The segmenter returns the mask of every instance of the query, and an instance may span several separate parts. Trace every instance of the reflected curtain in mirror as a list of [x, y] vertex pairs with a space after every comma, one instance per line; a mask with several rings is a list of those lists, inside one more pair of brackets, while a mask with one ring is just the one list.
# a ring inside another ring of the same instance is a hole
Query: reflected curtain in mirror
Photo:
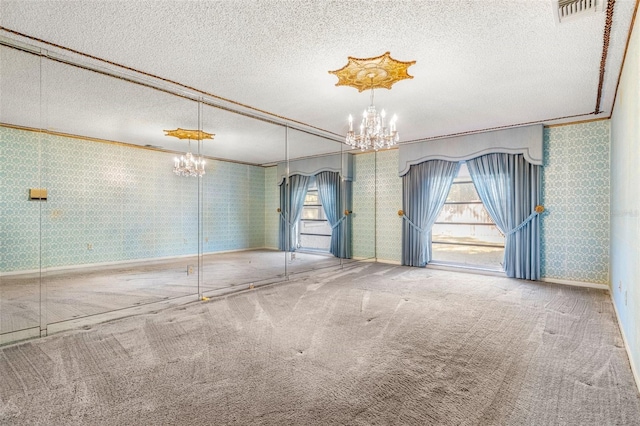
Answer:
[[541, 183], [541, 166], [531, 164], [521, 155], [494, 153], [467, 160], [469, 172], [479, 195], [487, 210], [499, 229], [505, 236], [505, 249], [503, 267], [508, 277], [536, 280], [540, 278], [540, 232], [539, 217], [534, 212], [540, 201]]
[[[280, 185], [280, 205], [279, 248], [280, 250], [295, 251], [296, 247], [296, 235], [294, 229], [301, 216], [310, 177], [296, 174], [289, 177], [289, 182], [288, 184], [289, 190], [287, 195], [287, 184], [284, 180]], [[284, 244], [288, 241], [286, 237], [287, 229], [289, 227], [289, 232], [288, 244]]]
[[344, 214], [345, 210], [350, 210], [350, 192], [351, 182], [341, 179], [339, 173], [335, 172], [326, 171], [319, 173], [315, 176], [319, 194], [326, 217], [332, 229], [330, 248], [330, 253], [339, 258], [351, 258], [351, 248], [348, 222], [349, 216]]
[[279, 203], [279, 225], [278, 250], [284, 251], [287, 249], [286, 244], [286, 237], [288, 222], [286, 216], [287, 209], [286, 206], [286, 202], [287, 198], [286, 193], [287, 185], [283, 179], [279, 185], [279, 192], [280, 196]]
[[402, 261], [403, 265], [423, 267], [431, 261], [431, 229], [446, 199], [453, 181], [458, 172], [460, 166], [458, 162], [453, 162], [442, 160], [431, 160], [411, 166], [408, 172], [403, 177], [403, 206]]

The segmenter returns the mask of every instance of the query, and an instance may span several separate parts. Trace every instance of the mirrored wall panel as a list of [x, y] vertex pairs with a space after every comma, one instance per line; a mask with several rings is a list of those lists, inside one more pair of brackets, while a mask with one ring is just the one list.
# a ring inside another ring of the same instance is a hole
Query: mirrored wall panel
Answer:
[[290, 127], [284, 121], [248, 108], [234, 111], [211, 97], [75, 59], [64, 59], [31, 46], [7, 43], [0, 48], [0, 216], [0, 344], [153, 308], [158, 302], [189, 302], [284, 280], [290, 275], [340, 267], [359, 260], [375, 259], [376, 153], [350, 151], [338, 136], [317, 134]]
[[178, 123], [185, 128], [198, 128], [198, 103], [193, 101], [92, 71], [45, 59], [43, 101], [47, 116], [47, 137], [43, 152], [45, 167], [43, 180], [49, 194], [42, 215], [43, 251], [42, 265], [46, 272], [46, 308], [44, 312], [48, 325], [198, 293], [198, 179], [187, 180], [173, 174], [174, 154], [162, 151], [166, 143], [175, 143], [164, 136], [163, 130], [173, 128]]
[[202, 131], [215, 135], [202, 141], [201, 150], [205, 154], [206, 171], [202, 178], [202, 291], [206, 297], [238, 289], [248, 288], [283, 279], [285, 275], [285, 254], [278, 249], [277, 233], [278, 227], [278, 194], [275, 186], [277, 163], [286, 159], [285, 128], [275, 124], [209, 106], [204, 104], [202, 116]]
[[[289, 271], [298, 272], [348, 264], [355, 260], [372, 259], [375, 255], [374, 245], [375, 185], [375, 168], [366, 168], [375, 165], [375, 160], [369, 164], [359, 160], [358, 156], [342, 142], [290, 129], [288, 133], [289, 153], [287, 189], [281, 192], [288, 197], [288, 248], [287, 267]], [[281, 172], [279, 177], [284, 178], [285, 173]], [[369, 157], [375, 159], [375, 153]]]
[[287, 271], [293, 273], [338, 266], [342, 260], [336, 250], [337, 244], [342, 243], [341, 234], [343, 227], [338, 221], [343, 217], [340, 211], [340, 195], [342, 170], [341, 153], [341, 144], [327, 139], [292, 129], [288, 129], [287, 139], [288, 143], [289, 161], [286, 169], [280, 168], [280, 193], [287, 201], [283, 204], [287, 226], [285, 246], [287, 250]]
[[0, 344], [10, 340], [40, 335], [41, 291], [40, 283], [41, 269], [41, 214], [46, 202], [46, 194], [42, 192], [44, 156], [43, 147], [45, 143], [42, 133], [22, 131], [20, 126], [41, 127], [41, 60], [39, 56], [0, 46], [0, 123], [10, 123], [14, 126], [0, 126], [0, 327]]

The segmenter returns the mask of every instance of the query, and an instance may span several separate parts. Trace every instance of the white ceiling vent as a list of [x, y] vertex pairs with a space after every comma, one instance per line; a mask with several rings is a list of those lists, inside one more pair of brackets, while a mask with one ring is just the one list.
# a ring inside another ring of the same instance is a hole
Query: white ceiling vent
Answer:
[[602, 11], [607, 0], [553, 0], [552, 3], [557, 24], [570, 20], [582, 17], [589, 13], [593, 13]]

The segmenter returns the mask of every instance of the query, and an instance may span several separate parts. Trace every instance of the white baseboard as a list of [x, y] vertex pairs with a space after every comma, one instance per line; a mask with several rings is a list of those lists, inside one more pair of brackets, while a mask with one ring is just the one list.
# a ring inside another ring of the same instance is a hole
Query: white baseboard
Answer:
[[16, 343], [25, 340], [40, 337], [40, 327], [38, 326], [23, 330], [5, 333], [0, 335], [0, 345], [3, 345], [11, 343]]
[[613, 305], [616, 316], [617, 323], [621, 334], [627, 355], [638, 392], [640, 393], [640, 375], [638, 370], [634, 363], [634, 359], [627, 340], [624, 329], [621, 322], [620, 317], [615, 301], [613, 297], [613, 292], [609, 292], [610, 294], [611, 301]]
[[609, 286], [605, 284], [592, 283], [579, 281], [566, 280], [562, 279], [548, 278], [541, 278], [539, 281], [565, 285], [582, 287], [598, 289], [603, 290], [610, 290]]
[[[198, 256], [197, 253], [181, 255], [147, 258], [132, 259], [116, 261], [93, 263], [60, 266], [45, 268], [43, 268], [43, 271], [52, 272], [93, 268], [99, 267], [114, 266], [126, 264], [132, 264], [158, 262]], [[203, 252], [203, 256], [210, 255], [221, 254], [238, 252], [251, 251], [265, 249], [272, 249], [267, 247], [258, 247], [254, 248], [249, 248], [207, 252]], [[4, 272], [0, 272], [0, 277], [5, 277], [19, 275], [40, 273], [41, 269], [30, 269], [28, 270], [21, 270]]]

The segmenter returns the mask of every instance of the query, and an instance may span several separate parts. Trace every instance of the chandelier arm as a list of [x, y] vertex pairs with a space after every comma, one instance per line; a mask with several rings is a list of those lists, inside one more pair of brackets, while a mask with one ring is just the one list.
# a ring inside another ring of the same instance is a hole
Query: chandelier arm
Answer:
[[374, 91], [373, 76], [371, 76], [370, 97], [370, 106], [364, 111], [359, 134], [355, 134], [352, 129], [352, 119], [349, 115], [349, 128], [345, 140], [346, 144], [354, 148], [359, 148], [363, 151], [370, 149], [377, 151], [385, 147], [389, 148], [398, 143], [398, 136], [395, 124], [395, 116], [390, 120], [388, 128], [385, 124], [385, 113], [383, 109], [381, 113], [377, 113], [374, 103]]

